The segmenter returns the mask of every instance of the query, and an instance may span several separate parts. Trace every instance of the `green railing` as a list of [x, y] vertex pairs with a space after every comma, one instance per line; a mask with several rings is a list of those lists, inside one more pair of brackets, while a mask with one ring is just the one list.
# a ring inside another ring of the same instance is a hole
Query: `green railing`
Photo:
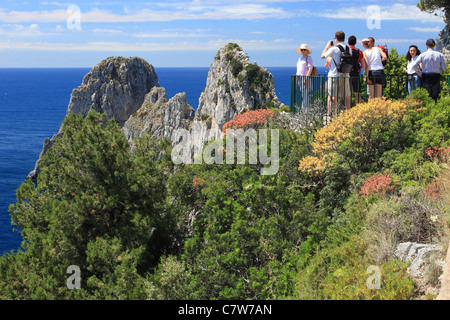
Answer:
[[[365, 102], [369, 100], [371, 96], [376, 97], [382, 96], [387, 98], [396, 99], [401, 99], [405, 98], [410, 94], [410, 90], [416, 90], [416, 84], [414, 80], [410, 82], [411, 86], [408, 88], [408, 76], [387, 76], [382, 79], [373, 79], [380, 85], [368, 86], [364, 77], [348, 77], [334, 78], [321, 75], [313, 77], [311, 76], [297, 76], [293, 75], [291, 78], [291, 102], [290, 111], [295, 113], [300, 111], [305, 112], [309, 112], [315, 116], [320, 116], [327, 123], [333, 117], [343, 110], [352, 107], [361, 102]], [[450, 75], [442, 77], [443, 87], [450, 87]]]

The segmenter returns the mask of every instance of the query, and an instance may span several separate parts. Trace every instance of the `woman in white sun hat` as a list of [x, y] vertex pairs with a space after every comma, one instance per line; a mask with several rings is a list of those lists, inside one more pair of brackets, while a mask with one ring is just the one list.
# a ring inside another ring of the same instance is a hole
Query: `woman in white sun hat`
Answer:
[[309, 56], [312, 52], [312, 50], [308, 48], [307, 44], [300, 44], [302, 45], [298, 48], [296, 50], [298, 54], [302, 55], [299, 59], [297, 63], [297, 71], [296, 75], [303, 76], [310, 76], [313, 70], [313, 61], [311, 57]]
[[302, 110], [305, 110], [309, 105], [309, 96], [312, 89], [312, 83], [309, 77], [312, 75], [314, 67], [312, 58], [310, 56], [312, 50], [308, 48], [307, 44], [301, 44], [301, 46], [295, 51], [302, 56], [297, 61], [297, 73], [296, 71], [297, 79], [297, 84], [300, 91], [300, 96], [301, 102], [298, 103]]

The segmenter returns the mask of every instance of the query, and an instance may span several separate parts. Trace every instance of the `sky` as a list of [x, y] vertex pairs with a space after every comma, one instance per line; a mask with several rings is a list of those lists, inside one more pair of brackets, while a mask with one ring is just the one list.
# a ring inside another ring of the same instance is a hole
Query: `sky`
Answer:
[[249, 56], [251, 61], [265, 67], [295, 67], [299, 56], [295, 50], [303, 43], [307, 44], [313, 51], [311, 56], [317, 66], [325, 65], [320, 56], [327, 42], [334, 39], [335, 31], [344, 31], [346, 36], [355, 35], [359, 41], [357, 46], [362, 50], [361, 39], [371, 36], [375, 38], [377, 44], [386, 44], [389, 49], [396, 48], [400, 54], [405, 54], [411, 44], [417, 45], [424, 52], [427, 38], [437, 38], [439, 33], [444, 27], [442, 12], [430, 13], [421, 12], [416, 6], [419, 0], [352, 1], [348, 0], [307, 1], [303, 0], [200, 0], [114, 1], [81, 0], [73, 2], [65, 1], [36, 1], [0, 0], [0, 68], [92, 67], [106, 58], [113, 56], [142, 57], [155, 67], [209, 67], [219, 49], [229, 42], [238, 43]]

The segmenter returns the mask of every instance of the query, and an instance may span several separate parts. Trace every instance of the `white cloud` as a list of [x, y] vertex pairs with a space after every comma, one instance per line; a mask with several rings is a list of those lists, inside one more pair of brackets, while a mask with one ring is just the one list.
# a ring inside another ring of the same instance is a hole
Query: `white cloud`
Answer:
[[[414, 5], [407, 5], [398, 3], [390, 6], [379, 6], [380, 12], [380, 17], [381, 21], [386, 20], [405, 20], [427, 22], [439, 22], [443, 23], [442, 13], [438, 12], [438, 16], [429, 13], [423, 12]], [[368, 13], [369, 6], [363, 6], [359, 7], [343, 7], [338, 9], [338, 10], [319, 13], [318, 16], [336, 19], [355, 19], [366, 20], [371, 16]]]
[[107, 34], [120, 34], [124, 32], [122, 30], [112, 29], [108, 29], [97, 28], [92, 30], [92, 32], [96, 33]]
[[132, 37], [139, 38], [188, 38], [207, 37], [211, 37], [215, 35], [202, 33], [188, 32], [157, 32], [155, 33], [140, 33], [132, 34]]
[[443, 29], [440, 27], [411, 27], [407, 29], [410, 30], [412, 30], [417, 32], [430, 33], [438, 33]]
[[26, 37], [38, 37], [54, 35], [58, 33], [52, 33], [42, 32], [38, 24], [33, 23], [28, 26], [19, 24], [8, 24], [0, 27], [0, 35], [1, 35], [7, 38]]
[[418, 44], [422, 44], [422, 42], [425, 46], [425, 39], [404, 39], [386, 38], [379, 38], [381, 39], [376, 39], [377, 44], [380, 44], [385, 43], [389, 45], [389, 44], [394, 43], [400, 44], [403, 43]]
[[[81, 10], [81, 22], [114, 23], [139, 22], [153, 22], [184, 20], [203, 20], [207, 19], [218, 20], [232, 19], [251, 20], [255, 20], [269, 18], [283, 18], [292, 17], [293, 14], [277, 7], [271, 7], [266, 4], [242, 3], [240, 2], [236, 4], [224, 3], [219, 5], [209, 2], [202, 3], [195, 1], [187, 3], [173, 3], [153, 5], [151, 9], [146, 8], [136, 11], [132, 11], [128, 8], [122, 13], [114, 13], [105, 9], [94, 8], [88, 11]], [[39, 22], [64, 22], [69, 18], [69, 13], [64, 9], [59, 9], [48, 11], [7, 11], [0, 8], [0, 21], [8, 23]]]
[[59, 22], [66, 21], [67, 17], [66, 10], [41, 11], [11, 11], [7, 12], [4, 10], [0, 9], [0, 21], [8, 23], [38, 22]]
[[246, 50], [262, 51], [288, 49], [295, 48], [295, 44], [288, 39], [282, 39], [270, 41], [262, 40], [223, 39], [218, 39], [201, 42], [197, 41], [183, 41], [164, 43], [149, 42], [145, 43], [133, 43], [114, 41], [99, 41], [83, 43], [61, 43], [39, 42], [29, 42], [13, 41], [9, 40], [0, 42], [0, 50], [26, 50], [61, 52], [73, 51], [112, 52], [140, 52], [171, 51], [175, 50], [184, 51], [217, 51], [224, 45], [231, 42], [237, 43]]

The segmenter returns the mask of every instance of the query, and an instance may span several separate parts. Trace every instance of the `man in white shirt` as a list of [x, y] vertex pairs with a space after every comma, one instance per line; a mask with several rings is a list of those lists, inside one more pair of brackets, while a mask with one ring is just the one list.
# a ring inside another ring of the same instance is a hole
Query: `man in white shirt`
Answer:
[[332, 115], [332, 106], [334, 106], [333, 113], [335, 115], [337, 114], [338, 98], [345, 98], [345, 103], [346, 109], [349, 109], [351, 105], [351, 94], [349, 73], [340, 73], [337, 69], [337, 65], [341, 58], [341, 51], [338, 46], [341, 46], [344, 50], [349, 48], [345, 43], [345, 33], [342, 31], [338, 31], [335, 35], [336, 46], [333, 46], [333, 41], [329, 41], [322, 53], [321, 58], [324, 59], [331, 57], [332, 59], [329, 73], [328, 74], [327, 90], [328, 94], [328, 116]]
[[431, 97], [437, 102], [441, 89], [441, 72], [446, 71], [446, 66], [444, 57], [442, 53], [435, 51], [435, 41], [432, 39], [428, 39], [426, 42], [427, 51], [421, 54], [417, 60], [412, 64], [411, 68], [415, 68], [417, 66], [422, 62], [422, 87], [426, 89]]

